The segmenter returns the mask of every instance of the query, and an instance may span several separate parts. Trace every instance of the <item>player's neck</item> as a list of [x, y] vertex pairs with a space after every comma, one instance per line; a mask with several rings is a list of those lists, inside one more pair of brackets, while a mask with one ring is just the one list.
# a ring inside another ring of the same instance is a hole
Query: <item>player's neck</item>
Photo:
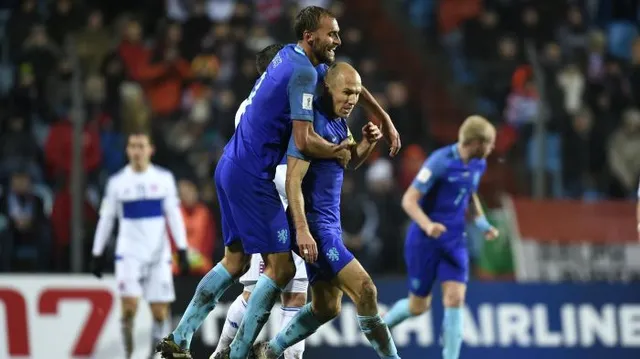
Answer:
[[300, 40], [297, 44], [304, 52], [314, 67], [318, 65], [320, 63], [318, 59], [314, 56], [310, 46], [307, 44], [301, 41]]
[[137, 164], [130, 163], [130, 166], [133, 171], [137, 173], [141, 173], [146, 171], [149, 168], [150, 164], [151, 163]]
[[459, 142], [456, 146], [456, 149], [461, 160], [465, 163], [469, 162], [469, 161], [471, 158], [470, 154], [468, 149], [461, 144]]

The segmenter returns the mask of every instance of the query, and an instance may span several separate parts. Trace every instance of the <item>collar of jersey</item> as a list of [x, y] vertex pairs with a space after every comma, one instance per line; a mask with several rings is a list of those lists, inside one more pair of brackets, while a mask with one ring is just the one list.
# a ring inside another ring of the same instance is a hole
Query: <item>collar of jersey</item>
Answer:
[[322, 103], [323, 96], [322, 95], [318, 97], [314, 103], [315, 108], [322, 114], [327, 118], [330, 120], [335, 121], [342, 119], [343, 118], [338, 116], [334, 117], [333, 116], [328, 114], [324, 107]]
[[453, 155], [455, 159], [460, 159], [460, 155], [458, 149], [458, 144], [457, 142], [453, 144], [451, 148], [452, 152]]

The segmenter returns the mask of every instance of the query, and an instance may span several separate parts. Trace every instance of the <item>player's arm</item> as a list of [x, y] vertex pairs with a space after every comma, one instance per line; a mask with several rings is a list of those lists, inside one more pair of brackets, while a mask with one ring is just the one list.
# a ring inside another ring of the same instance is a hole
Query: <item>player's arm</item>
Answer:
[[324, 139], [316, 133], [313, 127], [314, 114], [313, 113], [313, 103], [317, 82], [317, 72], [313, 67], [307, 66], [305, 67], [296, 67], [293, 72], [288, 85], [288, 92], [290, 104], [292, 124], [292, 135], [297, 149], [306, 156], [324, 159], [338, 158], [345, 146], [332, 144]]
[[300, 254], [307, 262], [314, 262], [317, 258], [317, 246], [311, 234], [306, 218], [305, 204], [302, 189], [302, 183], [310, 165], [310, 159], [303, 154], [296, 146], [295, 142], [292, 136], [287, 153], [287, 171], [285, 185], [285, 190], [288, 200], [288, 206], [296, 232], [296, 239], [300, 250]]
[[363, 86], [359, 102], [369, 115], [374, 117], [380, 121], [380, 129], [390, 147], [390, 155], [395, 156], [399, 151], [401, 147], [401, 143], [400, 136], [387, 112], [383, 109], [372, 94]]
[[178, 264], [180, 268], [181, 274], [187, 274], [189, 271], [189, 267], [187, 255], [187, 238], [185, 225], [180, 206], [180, 202], [177, 191], [175, 179], [172, 174], [168, 174], [167, 178], [168, 184], [168, 191], [166, 196], [163, 201], [163, 208], [166, 220], [178, 253]]
[[434, 223], [422, 209], [419, 202], [426, 193], [432, 188], [434, 184], [443, 174], [446, 168], [446, 158], [441, 154], [436, 152], [426, 160], [419, 172], [416, 176], [412, 184], [405, 192], [402, 199], [402, 207], [409, 217], [425, 232], [430, 235], [431, 234]]
[[91, 271], [96, 277], [101, 278], [104, 264], [104, 250], [112, 233], [117, 215], [117, 210], [116, 185], [111, 178], [107, 183], [105, 193], [100, 208], [99, 219], [94, 236], [94, 240], [92, 248], [92, 256]]
[[357, 145], [350, 131], [347, 141], [349, 141], [351, 152], [350, 168], [356, 169], [361, 166], [374, 150], [378, 141], [382, 136], [379, 127], [370, 122], [369, 122], [362, 129], [363, 138]]
[[[474, 224], [478, 229], [484, 233], [486, 239], [491, 240], [496, 238], [499, 234], [498, 230], [490, 224], [488, 220], [485, 215], [481, 202], [477, 194], [478, 189], [480, 180], [481, 174], [480, 174], [474, 178], [473, 188], [473, 192], [471, 196], [472, 204], [470, 208], [474, 218]], [[481, 173], [485, 172], [483, 168]]]
[[167, 179], [168, 183], [168, 192], [163, 201], [163, 208], [169, 229], [174, 240], [176, 248], [179, 250], [187, 250], [187, 238], [185, 225], [180, 206], [180, 202], [177, 191], [175, 179], [174, 179], [173, 175], [169, 174]]

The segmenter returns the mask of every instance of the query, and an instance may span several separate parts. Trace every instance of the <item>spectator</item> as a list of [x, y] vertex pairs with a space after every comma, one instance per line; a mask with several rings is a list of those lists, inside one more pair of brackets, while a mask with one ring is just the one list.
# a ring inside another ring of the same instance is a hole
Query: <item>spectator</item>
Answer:
[[637, 189], [637, 184], [640, 173], [640, 140], [640, 111], [634, 108], [626, 110], [623, 115], [623, 122], [622, 127], [615, 132], [610, 139], [608, 157], [609, 155], [609, 163], [613, 174], [611, 194], [615, 197], [622, 198], [626, 198], [634, 196]]
[[[207, 15], [204, 1], [195, 1], [193, 5], [193, 9], [190, 17], [183, 25], [184, 38], [189, 39], [203, 39], [213, 24]], [[201, 41], [184, 41], [181, 45], [181, 51], [184, 57], [189, 60], [193, 60], [197, 54], [201, 51]]]
[[35, 25], [32, 29], [30, 34], [25, 42], [20, 56], [17, 62], [23, 65], [28, 64], [32, 68], [35, 79], [36, 86], [39, 93], [43, 93], [46, 81], [57, 65], [60, 52], [59, 48], [55, 44], [51, 42], [47, 34], [45, 26], [39, 25]]
[[[60, 119], [55, 123], [52, 126], [45, 144], [45, 160], [50, 179], [68, 178], [71, 173], [72, 164], [73, 130], [73, 124], [70, 118], [66, 117]], [[101, 162], [100, 141], [96, 123], [90, 123], [84, 126], [83, 135], [83, 160], [82, 160], [85, 176], [92, 178], [96, 175]]]
[[47, 29], [50, 34], [53, 41], [59, 46], [64, 46], [67, 35], [69, 35], [82, 27], [83, 19], [83, 13], [72, 0], [55, 0], [51, 5], [49, 20], [47, 22]]
[[377, 210], [379, 218], [383, 218], [378, 227], [377, 234], [381, 241], [381, 252], [386, 254], [379, 259], [378, 264], [379, 268], [385, 268], [387, 273], [390, 268], [398, 269], [399, 265], [402, 261], [402, 240], [399, 238], [404, 238], [404, 234], [402, 228], [406, 218], [400, 204], [400, 197], [394, 186], [395, 181], [393, 177], [393, 168], [389, 160], [381, 158], [371, 164], [365, 173], [366, 187], [370, 194], [370, 200], [372, 200]]
[[86, 27], [75, 35], [75, 46], [82, 68], [84, 74], [90, 75], [99, 73], [103, 60], [111, 49], [112, 39], [108, 30], [103, 27], [103, 14], [98, 10], [93, 10], [89, 15]]
[[11, 270], [46, 271], [50, 269], [50, 252], [51, 238], [49, 234], [48, 220], [45, 212], [43, 200], [34, 193], [30, 176], [26, 171], [17, 171], [12, 175], [9, 190], [2, 194], [0, 198], [0, 213], [10, 220], [10, 241], [6, 247], [11, 254]]
[[575, 61], [580, 61], [584, 59], [588, 42], [587, 27], [585, 23], [581, 9], [577, 6], [570, 6], [567, 12], [566, 23], [559, 29], [557, 37], [559, 41], [565, 56]]
[[572, 117], [571, 126], [564, 135], [563, 148], [563, 164], [564, 186], [569, 197], [580, 199], [586, 191], [595, 187], [596, 179], [593, 163], [594, 146], [593, 129], [594, 125], [592, 112], [588, 108], [583, 108]]
[[139, 76], [138, 73], [140, 70], [149, 59], [150, 55], [148, 49], [144, 46], [143, 41], [142, 27], [138, 21], [130, 19], [125, 23], [121, 41], [118, 47], [118, 54], [124, 64], [126, 76], [131, 80], [138, 80]]
[[9, 53], [14, 62], [20, 54], [24, 43], [35, 25], [41, 23], [42, 19], [36, 8], [36, 0], [21, 0], [21, 4], [19, 8], [12, 12], [7, 24], [6, 25], [6, 29], [12, 29], [7, 32], [9, 40]]
[[558, 74], [557, 79], [558, 82], [563, 91], [564, 96], [564, 109], [568, 114], [573, 115], [577, 113], [583, 106], [583, 100], [585, 89], [585, 79], [583, 74], [577, 64], [569, 64]]
[[12, 173], [22, 168], [29, 174], [30, 178], [38, 182], [42, 181], [42, 173], [38, 162], [40, 151], [29, 129], [28, 125], [23, 117], [18, 115], [11, 115], [9, 119], [3, 122], [2, 131], [0, 137], [0, 183], [4, 183]]
[[341, 221], [342, 225], [344, 242], [347, 247], [368, 271], [373, 271], [381, 269], [378, 265], [382, 244], [380, 239], [377, 234], [380, 223], [380, 218], [375, 204], [368, 199], [366, 195], [356, 189], [356, 185], [353, 177], [349, 175], [345, 175], [342, 188], [341, 211]]
[[[215, 247], [215, 233], [216, 231], [212, 215], [207, 206], [200, 202], [198, 196], [198, 190], [195, 184], [188, 180], [180, 180], [178, 184], [178, 188], [181, 204], [181, 209], [184, 220], [187, 233], [188, 252], [191, 274], [198, 275], [205, 275], [213, 266], [212, 259]], [[178, 272], [178, 267], [174, 264], [174, 273]]]
[[[51, 218], [53, 238], [53, 248], [54, 268], [58, 271], [68, 272], [70, 269], [70, 246], [71, 240], [72, 196], [70, 188], [70, 184], [68, 181], [55, 195], [52, 209]], [[82, 204], [82, 217], [85, 237], [83, 239], [85, 251], [88, 259], [91, 248], [89, 244], [92, 242], [94, 230], [97, 223], [98, 217], [96, 206], [91, 201], [89, 191], [85, 191], [85, 198]]]

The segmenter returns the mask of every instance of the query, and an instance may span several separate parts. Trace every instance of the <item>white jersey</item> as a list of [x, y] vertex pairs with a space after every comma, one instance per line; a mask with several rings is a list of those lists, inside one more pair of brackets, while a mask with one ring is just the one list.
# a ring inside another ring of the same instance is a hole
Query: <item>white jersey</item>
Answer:
[[167, 232], [167, 224], [171, 232], [177, 248], [182, 249], [187, 249], [186, 232], [180, 208], [180, 204], [177, 193], [175, 180], [171, 172], [151, 164], [144, 172], [136, 172], [128, 165], [110, 178], [106, 187], [106, 192], [100, 208], [100, 217], [95, 236], [92, 253], [96, 256], [102, 255], [107, 242], [110, 236], [116, 217], [119, 221], [119, 227], [115, 252], [116, 260], [132, 258], [139, 262], [146, 263], [161, 261], [168, 262], [171, 257], [171, 250]]

